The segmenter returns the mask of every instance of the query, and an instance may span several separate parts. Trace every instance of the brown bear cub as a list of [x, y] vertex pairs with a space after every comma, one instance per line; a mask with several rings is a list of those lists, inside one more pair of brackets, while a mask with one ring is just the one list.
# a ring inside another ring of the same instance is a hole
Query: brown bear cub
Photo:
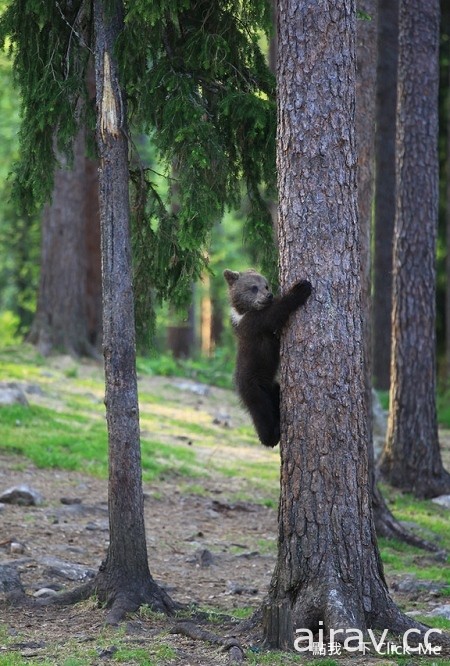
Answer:
[[260, 440], [265, 446], [272, 447], [276, 446], [280, 438], [280, 388], [276, 378], [279, 363], [280, 349], [279, 335], [291, 314], [306, 302], [311, 292], [311, 284], [306, 280], [296, 283], [285, 295], [274, 298], [266, 279], [256, 271], [236, 272], [226, 269], [223, 274], [228, 284], [231, 307], [231, 319], [237, 339], [237, 353], [235, 379], [237, 390], [245, 406], [249, 412]]

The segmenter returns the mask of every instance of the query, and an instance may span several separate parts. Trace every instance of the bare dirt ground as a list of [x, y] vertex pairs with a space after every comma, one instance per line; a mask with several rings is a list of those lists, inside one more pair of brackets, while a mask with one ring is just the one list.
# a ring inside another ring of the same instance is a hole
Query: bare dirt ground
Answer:
[[[265, 596], [275, 564], [275, 546], [277, 531], [277, 511], [259, 503], [232, 500], [245, 488], [246, 479], [225, 477], [212, 472], [200, 482], [203, 486], [202, 493], [188, 492], [184, 479], [172, 478], [149, 486], [144, 484], [147, 539], [150, 568], [154, 577], [176, 601], [211, 610], [208, 629], [222, 636], [233, 635], [233, 621], [220, 618], [217, 611], [230, 615], [245, 608], [257, 609]], [[23, 457], [3, 454], [0, 458], [0, 492], [13, 485], [28, 484], [43, 496], [43, 503], [37, 506], [5, 505], [0, 511], [0, 564], [13, 563], [27, 594], [31, 596], [45, 588], [60, 590], [71, 589], [95, 574], [105, 555], [108, 543], [107, 482], [78, 472], [38, 469]], [[104, 627], [106, 610], [98, 605], [95, 599], [72, 606], [31, 608], [9, 606], [0, 588], [0, 657], [7, 652], [16, 652], [34, 664], [46, 659], [45, 663], [75, 666], [84, 663], [94, 666], [113, 660], [117, 645], [146, 650], [149, 656], [148, 664], [215, 666], [228, 663], [228, 655], [218, 646], [171, 633], [172, 621], [144, 610], [133, 615], [119, 628]], [[243, 642], [253, 664], [266, 663], [260, 634], [253, 630], [244, 635]], [[79, 654], [80, 645], [89, 645], [89, 660], [70, 662], [71, 656]], [[373, 660], [366, 658], [347, 661], [353, 664], [393, 664], [392, 660]], [[421, 594], [420, 602], [438, 603], [435, 593], [426, 591]], [[408, 610], [409, 595], [398, 592], [395, 599]], [[120, 663], [139, 664], [131, 656], [129, 661], [123, 658]], [[295, 663], [287, 658], [276, 663]], [[218, 408], [216, 403], [211, 408], [211, 415]]]
[[[276, 511], [255, 504], [229, 503], [226, 498], [234, 482], [227, 480], [227, 488], [206, 478], [204, 496], [181, 494], [171, 482], [158, 483], [157, 499], [146, 487], [145, 506], [149, 560], [152, 574], [176, 601], [230, 612], [243, 606], [257, 607], [266, 591], [274, 565], [274, 556], [258, 550], [258, 542], [263, 539], [273, 539], [276, 532]], [[0, 487], [26, 483], [40, 492], [45, 499], [45, 505], [32, 507], [7, 505], [0, 515], [0, 545], [3, 562], [14, 560], [27, 593], [32, 594], [43, 588], [70, 589], [80, 583], [85, 569], [88, 576], [96, 571], [105, 555], [108, 541], [107, 510], [107, 484], [103, 481], [72, 472], [40, 470], [29, 464], [23, 469], [23, 459], [1, 455]], [[66, 608], [16, 609], [0, 604], [0, 622], [5, 622], [11, 635], [19, 635], [18, 647], [23, 654], [37, 653], [57, 636], [59, 640], [94, 641], [105, 620], [105, 611], [93, 602]], [[172, 663], [212, 664], [227, 663], [226, 658], [215, 648], [178, 636], [165, 636], [164, 641], [176, 645], [181, 657]], [[137, 614], [126, 626], [138, 645], [158, 632], [165, 632], [170, 626], [160, 618], [146, 618]], [[79, 570], [60, 572], [56, 560], [81, 565]], [[11, 554], [11, 543], [24, 545], [24, 553]], [[61, 498], [64, 502], [78, 500], [76, 504], [62, 504]]]

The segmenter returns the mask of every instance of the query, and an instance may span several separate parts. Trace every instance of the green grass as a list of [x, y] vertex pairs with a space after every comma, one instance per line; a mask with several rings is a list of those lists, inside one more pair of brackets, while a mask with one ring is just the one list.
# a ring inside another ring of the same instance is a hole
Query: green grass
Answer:
[[[107, 478], [108, 461], [106, 422], [95, 413], [90, 416], [76, 411], [56, 412], [48, 408], [34, 405], [30, 407], [14, 405], [2, 407], [0, 411], [0, 423], [2, 430], [0, 449], [24, 455], [40, 468], [58, 468], [72, 470], [82, 470], [102, 478]], [[146, 481], [175, 472], [182, 475], [200, 475], [194, 451], [187, 446], [164, 444], [158, 441], [142, 438], [141, 446], [143, 477]], [[73, 408], [73, 401], [69, 401]]]
[[440, 424], [446, 428], [450, 428], [450, 388], [445, 391], [439, 392], [437, 397], [437, 401], [438, 419]]
[[[378, 541], [384, 566], [388, 574], [413, 575], [417, 580], [434, 581], [446, 586], [440, 593], [443, 597], [450, 596], [450, 555], [445, 556], [444, 561], [436, 559], [435, 554], [408, 545], [399, 541], [379, 538]], [[439, 548], [450, 554], [450, 516], [447, 510], [429, 501], [416, 499], [412, 495], [395, 491], [387, 486], [382, 486], [382, 491], [396, 519], [416, 525], [420, 530], [416, 530], [417, 536], [436, 543]]]
[[137, 363], [137, 367], [138, 373], [154, 376], [173, 376], [184, 377], [199, 382], [223, 388], [232, 388], [232, 380], [234, 360], [232, 355], [226, 350], [218, 349], [211, 358], [186, 359], [186, 360], [175, 359], [170, 354], [161, 354], [157, 356], [149, 358], [138, 358]]

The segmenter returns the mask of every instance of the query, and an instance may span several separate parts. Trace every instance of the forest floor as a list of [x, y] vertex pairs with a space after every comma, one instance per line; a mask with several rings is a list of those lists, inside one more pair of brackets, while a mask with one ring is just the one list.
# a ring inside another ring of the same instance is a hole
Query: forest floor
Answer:
[[[195, 466], [190, 457], [189, 469], [169, 469], [144, 484], [148, 555], [152, 575], [178, 603], [186, 604], [186, 609], [203, 611], [203, 627], [223, 638], [236, 633], [239, 623], [258, 609], [266, 594], [276, 562], [278, 453], [259, 447], [232, 391], [207, 387], [204, 392], [196, 383], [178, 378], [142, 377], [140, 383], [141, 396], [147, 396], [153, 415], [162, 420], [156, 434], [165, 446], [183, 446], [195, 453]], [[0, 440], [0, 493], [12, 486], [25, 484], [38, 491], [44, 500], [36, 506], [4, 505], [0, 510], [0, 565], [13, 565], [29, 597], [42, 589], [69, 590], [93, 576], [104, 558], [108, 543], [107, 481], [80, 470], [39, 468], [25, 456], [3, 447]], [[8, 605], [0, 587], [0, 666], [44, 665], [75, 666], [103, 664], [213, 666], [228, 663], [228, 654], [219, 646], [170, 632], [176, 621], [142, 608], [117, 628], [105, 626], [106, 611], [95, 599], [65, 607], [17, 607]], [[102, 390], [101, 368], [94, 363], [81, 365], [75, 373], [66, 371], [72, 361], [59, 357], [32, 379], [33, 390], [26, 395], [30, 405], [44, 406], [62, 414], [75, 395], [100, 399]], [[450, 587], [387, 565], [387, 577], [394, 599], [405, 611], [425, 614], [448, 599]], [[239, 635], [248, 664], [379, 664], [450, 664], [444, 658], [423, 661], [360, 657], [307, 660], [297, 654], [273, 653], [264, 649], [260, 630], [252, 628]], [[419, 570], [443, 569], [434, 554], [399, 547], [399, 556], [409, 556]], [[189, 426], [188, 413], [204, 427], [206, 434]], [[450, 438], [444, 434], [442, 440], [446, 459], [450, 454]], [[12, 379], [26, 388], [26, 379]], [[144, 409], [143, 429], [149, 428]], [[187, 417], [184, 433], [182, 413]], [[432, 512], [441, 510], [428, 503]], [[264, 468], [271, 470], [265, 479]]]

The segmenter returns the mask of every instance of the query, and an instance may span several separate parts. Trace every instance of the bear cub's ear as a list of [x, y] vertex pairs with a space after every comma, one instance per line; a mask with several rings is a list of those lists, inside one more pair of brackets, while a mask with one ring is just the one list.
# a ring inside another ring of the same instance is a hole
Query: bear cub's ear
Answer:
[[225, 269], [223, 273], [224, 277], [226, 281], [230, 287], [239, 279], [239, 272], [237, 272], [227, 269]]

